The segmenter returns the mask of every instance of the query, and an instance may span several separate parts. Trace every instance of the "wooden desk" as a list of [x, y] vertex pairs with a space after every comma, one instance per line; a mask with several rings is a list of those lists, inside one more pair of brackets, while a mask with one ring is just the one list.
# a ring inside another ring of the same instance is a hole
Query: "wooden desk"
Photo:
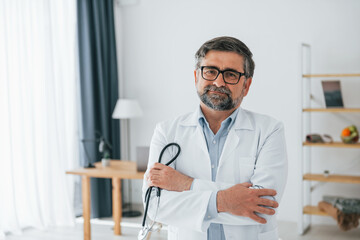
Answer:
[[84, 240], [91, 240], [90, 211], [90, 177], [101, 178], [111, 178], [112, 180], [113, 213], [113, 218], [115, 223], [114, 230], [114, 235], [121, 235], [121, 228], [120, 224], [122, 215], [122, 208], [121, 185], [121, 179], [143, 179], [144, 172], [137, 172], [137, 167], [135, 162], [115, 160], [110, 160], [110, 167], [102, 167], [101, 162], [95, 163], [96, 168], [81, 168], [76, 170], [68, 171], [67, 170], [66, 174], [80, 175], [82, 178], [82, 197], [83, 207], [84, 229]]

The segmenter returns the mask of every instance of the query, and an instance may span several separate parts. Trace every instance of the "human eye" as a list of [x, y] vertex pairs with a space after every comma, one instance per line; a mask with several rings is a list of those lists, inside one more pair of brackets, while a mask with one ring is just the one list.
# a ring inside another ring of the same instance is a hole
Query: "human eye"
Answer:
[[218, 74], [218, 71], [216, 69], [212, 68], [204, 68], [203, 72], [208, 76], [214, 76]]
[[237, 80], [239, 77], [239, 73], [232, 71], [226, 71], [225, 73], [225, 77], [230, 80]]

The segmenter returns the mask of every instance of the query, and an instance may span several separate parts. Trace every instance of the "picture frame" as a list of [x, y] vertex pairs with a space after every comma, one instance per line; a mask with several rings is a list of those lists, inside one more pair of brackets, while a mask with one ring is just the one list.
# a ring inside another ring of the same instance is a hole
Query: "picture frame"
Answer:
[[342, 95], [340, 80], [323, 80], [322, 82], [322, 86], [324, 94], [326, 108], [343, 108], [344, 106]]

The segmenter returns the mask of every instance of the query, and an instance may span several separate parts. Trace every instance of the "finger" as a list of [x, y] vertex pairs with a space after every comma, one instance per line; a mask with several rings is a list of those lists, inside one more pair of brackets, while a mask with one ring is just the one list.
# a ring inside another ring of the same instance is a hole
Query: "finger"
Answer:
[[161, 187], [160, 184], [161, 183], [157, 180], [155, 179], [153, 180], [149, 180], [148, 183], [149, 186], [160, 187]]
[[255, 210], [255, 212], [268, 215], [273, 215], [275, 214], [275, 210], [274, 210], [270, 208], [258, 206]]
[[149, 179], [148, 181], [147, 179], [147, 183], [149, 187], [154, 186], [153, 182]]
[[249, 215], [250, 218], [257, 222], [262, 223], [260, 224], [265, 224], [267, 222], [266, 219], [260, 217], [254, 213], [253, 213]]
[[258, 196], [274, 196], [278, 193], [273, 189], [253, 189], [257, 191]]
[[149, 179], [154, 182], [155, 181], [160, 181], [162, 179], [161, 175], [159, 175], [153, 174], [155, 175], [151, 175]]
[[241, 185], [244, 187], [248, 188], [252, 186], [252, 184], [248, 182], [245, 182], [240, 184]]
[[154, 163], [153, 168], [156, 169], [162, 169], [166, 166], [164, 164], [158, 163]]
[[258, 205], [261, 205], [269, 207], [276, 208], [279, 206], [278, 202], [268, 199], [264, 198], [259, 198]]
[[158, 174], [160, 174], [160, 171], [162, 170], [158, 169], [153, 168], [153, 170], [152, 168], [149, 172], [149, 175]]
[[164, 175], [164, 171], [162, 170], [156, 170], [154, 169], [153, 171], [149, 172], [149, 178], [152, 178], [154, 176], [160, 177]]

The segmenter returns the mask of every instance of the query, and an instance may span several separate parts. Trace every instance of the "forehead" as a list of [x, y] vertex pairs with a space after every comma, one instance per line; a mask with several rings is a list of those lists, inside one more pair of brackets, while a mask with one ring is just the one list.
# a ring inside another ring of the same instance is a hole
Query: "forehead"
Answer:
[[214, 66], [219, 68], [220, 69], [226, 69], [230, 68], [238, 71], [241, 72], [245, 69], [243, 69], [244, 63], [244, 58], [240, 54], [233, 52], [220, 51], [210, 50], [205, 56], [202, 60], [201, 63], [202, 66]]

